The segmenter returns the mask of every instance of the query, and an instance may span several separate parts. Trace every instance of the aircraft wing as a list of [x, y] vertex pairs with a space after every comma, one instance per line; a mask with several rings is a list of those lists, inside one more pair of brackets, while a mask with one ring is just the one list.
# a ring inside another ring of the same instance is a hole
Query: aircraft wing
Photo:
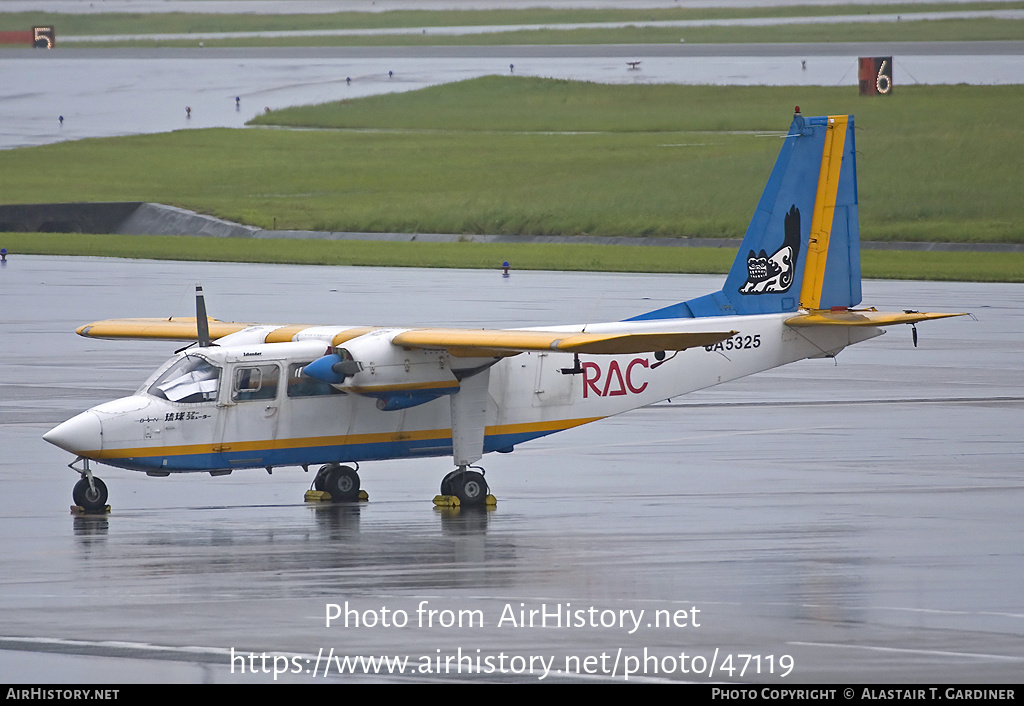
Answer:
[[[660, 351], [673, 351], [714, 344], [735, 335], [737, 331], [705, 332], [652, 332], [592, 333], [485, 329], [419, 328], [399, 331], [391, 340], [391, 344], [405, 348], [444, 350], [457, 357], [489, 357], [508, 356], [527, 351], [552, 351], [593, 354], [627, 354]], [[78, 334], [89, 338], [193, 341], [197, 339], [197, 319], [193, 317], [135, 318], [102, 320], [77, 328]], [[300, 332], [313, 327], [306, 325], [271, 326], [260, 334], [261, 341], [269, 343], [290, 341]], [[210, 340], [216, 340], [258, 324], [231, 323], [209, 318]], [[331, 345], [338, 345], [371, 331], [372, 327], [346, 327], [331, 336]]]
[[[198, 337], [196, 317], [173, 317], [168, 319], [158, 318], [133, 318], [104, 320], [84, 325], [75, 330], [78, 334], [86, 337], [108, 339], [144, 339], [195, 341]], [[224, 322], [210, 318], [209, 323], [210, 338], [214, 340], [242, 330], [251, 325], [246, 323], [234, 323]]]
[[965, 313], [932, 313], [912, 311], [896, 312], [880, 312], [873, 308], [861, 309], [814, 310], [799, 314], [786, 320], [787, 325], [796, 327], [807, 326], [885, 326], [899, 324], [913, 324], [923, 321], [951, 317], [969, 315]]
[[409, 330], [395, 335], [391, 343], [408, 348], [443, 349], [458, 357], [508, 356], [527, 351], [551, 351], [594, 354], [626, 354], [659, 351], [677, 351], [693, 347], [711, 345], [735, 335], [736, 331], [714, 332], [676, 332], [588, 333], [512, 330], [426, 328]]

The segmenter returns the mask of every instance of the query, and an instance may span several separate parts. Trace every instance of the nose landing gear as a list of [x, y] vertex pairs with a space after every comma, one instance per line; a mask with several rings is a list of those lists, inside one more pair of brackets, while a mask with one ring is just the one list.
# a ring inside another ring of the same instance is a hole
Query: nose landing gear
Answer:
[[80, 514], [97, 514], [109, 512], [110, 508], [107, 504], [108, 492], [103, 481], [93, 475], [87, 459], [80, 459], [83, 463], [83, 468], [80, 470], [74, 467], [74, 462], [68, 466], [80, 473], [81, 477], [74, 487], [72, 496], [75, 504], [71, 510]]

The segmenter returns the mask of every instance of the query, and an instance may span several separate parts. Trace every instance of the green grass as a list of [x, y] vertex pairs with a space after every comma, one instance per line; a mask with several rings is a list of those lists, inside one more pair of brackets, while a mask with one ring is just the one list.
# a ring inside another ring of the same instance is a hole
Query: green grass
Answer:
[[[300, 264], [498, 269], [503, 260], [511, 261], [513, 269], [725, 274], [737, 253], [726, 248], [707, 248], [542, 244], [429, 243], [215, 238], [176, 236], [149, 236], [1, 233], [0, 243], [9, 250], [12, 264], [20, 254], [47, 254], [154, 259]], [[862, 251], [862, 269], [864, 278], [999, 282], [1024, 282], [1024, 253], [960, 253], [888, 251]]]
[[[341, 231], [641, 236], [741, 237], [777, 155], [794, 103], [807, 114], [856, 113], [861, 235], [863, 239], [1024, 243], [1024, 135], [1016, 128], [1024, 103], [1020, 87], [898, 86], [892, 97], [858, 98], [853, 88], [794, 88], [609, 85], [508, 77], [488, 77], [419, 91], [274, 112], [258, 120], [320, 129], [185, 130], [166, 134], [87, 140], [0, 152], [0, 202], [156, 201], [266, 228]], [[361, 244], [284, 241], [272, 246], [261, 242], [208, 239], [187, 246], [200, 259], [254, 259], [284, 262], [316, 262], [487, 267], [510, 257], [510, 245]], [[514, 246], [519, 268], [723, 272], [734, 254], [712, 251], [713, 264], [697, 261], [691, 249], [637, 248], [634, 256], [604, 246], [569, 246]], [[873, 276], [1021, 280], [1022, 258], [1015, 255], [865, 254], [865, 271]], [[154, 245], [156, 238], [18, 237], [18, 247], [44, 244], [50, 251], [146, 257], [162, 256], [133, 248]], [[182, 239], [166, 250], [180, 258]], [[103, 252], [78, 249], [102, 242]]]
[[1024, 282], [1024, 253], [938, 252], [865, 250], [861, 254], [863, 276], [867, 278], [997, 282]]
[[162, 202], [269, 229], [628, 236], [741, 237], [775, 159], [794, 104], [802, 105], [805, 114], [856, 113], [862, 238], [881, 240], [1024, 242], [1024, 135], [1017, 128], [1024, 102], [1020, 87], [898, 86], [892, 97], [858, 98], [853, 88], [791, 88], [606, 85], [535, 79], [490, 77], [418, 91], [272, 113], [258, 120], [332, 127], [324, 130], [187, 130], [166, 134], [87, 140], [0, 152], [0, 201], [7, 203], [140, 200]]
[[736, 254], [731, 249], [633, 246], [610, 246], [585, 244], [503, 244], [458, 242], [442, 243], [214, 238], [179, 236], [144, 236], [65, 234], [5, 234], [0, 235], [13, 260], [16, 254], [59, 254], [103, 257], [301, 264], [497, 269], [504, 260], [510, 261], [514, 269], [592, 271], [720, 273], [726, 272]]

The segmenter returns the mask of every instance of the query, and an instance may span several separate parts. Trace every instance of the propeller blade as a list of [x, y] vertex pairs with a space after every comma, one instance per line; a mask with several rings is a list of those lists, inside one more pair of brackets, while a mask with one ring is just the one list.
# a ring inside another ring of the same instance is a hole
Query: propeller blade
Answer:
[[211, 347], [211, 342], [209, 328], [209, 323], [206, 310], [203, 292], [202, 285], [196, 284], [196, 310], [198, 341], [199, 347]]

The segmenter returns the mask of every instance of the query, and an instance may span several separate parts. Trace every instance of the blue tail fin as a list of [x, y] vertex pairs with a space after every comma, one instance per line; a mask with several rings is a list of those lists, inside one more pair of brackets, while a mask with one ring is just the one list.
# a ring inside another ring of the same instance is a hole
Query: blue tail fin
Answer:
[[632, 318], [638, 320], [790, 312], [799, 308], [816, 309], [856, 305], [861, 301], [860, 259], [854, 126], [853, 116], [829, 116], [804, 118], [797, 112], [724, 286], [720, 291]]

